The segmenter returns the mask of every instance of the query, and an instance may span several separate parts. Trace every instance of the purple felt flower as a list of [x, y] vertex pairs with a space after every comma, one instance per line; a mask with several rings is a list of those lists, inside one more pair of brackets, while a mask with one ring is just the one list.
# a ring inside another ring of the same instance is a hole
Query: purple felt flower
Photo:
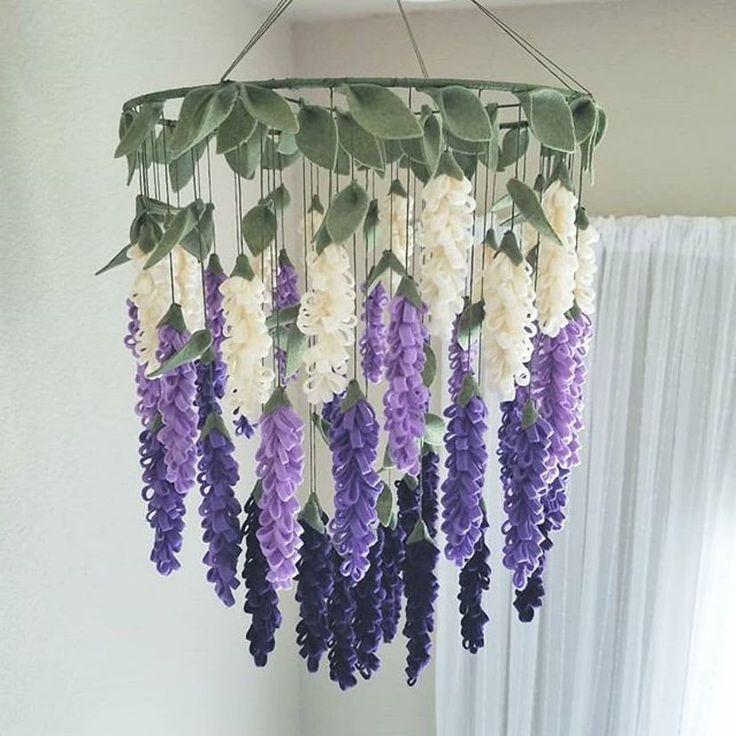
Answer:
[[463, 565], [472, 555], [480, 535], [483, 516], [481, 506], [487, 459], [485, 434], [487, 429], [487, 409], [474, 384], [472, 374], [465, 374], [461, 386], [466, 386], [472, 393], [464, 404], [459, 393], [444, 415], [449, 420], [444, 438], [447, 455], [445, 463], [447, 475], [442, 487], [442, 510], [443, 516], [442, 529], [446, 537], [445, 556], [459, 566]]
[[377, 655], [377, 651], [383, 639], [382, 616], [385, 593], [382, 583], [382, 575], [383, 535], [379, 533], [369, 553], [369, 566], [365, 575], [355, 586], [354, 594], [356, 606], [354, 627], [356, 642], [357, 669], [365, 679], [369, 679], [380, 667], [380, 660]]
[[328, 616], [328, 603], [334, 587], [334, 574], [331, 543], [326, 529], [327, 515], [322, 512], [320, 520], [322, 525], [317, 529], [303, 517], [300, 521], [302, 528], [302, 545], [297, 566], [297, 578], [296, 599], [299, 604], [299, 620], [296, 627], [297, 641], [300, 656], [306, 660], [308, 672], [317, 672], [322, 657], [329, 649], [331, 638]]
[[485, 540], [485, 536], [488, 525], [486, 516], [484, 511], [481, 529], [481, 534], [475, 545], [474, 552], [462, 568], [459, 575], [459, 591], [458, 596], [461, 621], [461, 635], [463, 647], [473, 654], [485, 645], [484, 628], [490, 619], [483, 608], [483, 593], [489, 589], [491, 572], [489, 562], [490, 552]]
[[[178, 493], [185, 494], [194, 485], [196, 470], [197, 452], [196, 448], [197, 426], [197, 413], [194, 405], [195, 393], [195, 366], [191, 363], [186, 363], [162, 375], [158, 380], [158, 408], [163, 425], [158, 434], [161, 443], [165, 449], [165, 458], [168, 480], [172, 482]], [[183, 347], [189, 337], [181, 317], [180, 307], [174, 305], [170, 311], [173, 316], [172, 320], [167, 316], [159, 327], [159, 349], [156, 357], [162, 363]]]
[[127, 331], [123, 340], [125, 347], [137, 358], [137, 337], [140, 330], [140, 323], [137, 305], [130, 299], [126, 299], [126, 305], [128, 320]]
[[419, 486], [416, 480], [409, 475], [404, 475], [400, 480], [396, 481], [398, 514], [398, 526], [402, 535], [402, 543], [410, 535], [419, 517], [419, 512], [421, 501]]
[[211, 414], [205, 425], [200, 443], [201, 455], [198, 478], [203, 498], [199, 508], [204, 531], [203, 540], [209, 547], [202, 561], [208, 566], [207, 579], [214, 584], [216, 593], [225, 605], [230, 606], [235, 602], [232, 591], [238, 587], [237, 564], [241, 549], [240, 544], [242, 537], [239, 520], [240, 507], [235, 496], [234, 489], [239, 479], [238, 465], [234, 455], [235, 448], [218, 414]]
[[438, 500], [437, 493], [439, 486], [439, 456], [433, 449], [425, 448], [422, 455], [420, 482], [421, 492], [421, 514], [431, 537], [435, 538], [438, 516]]
[[148, 507], [146, 518], [154, 533], [154, 541], [150, 557], [160, 575], [167, 575], [181, 567], [177, 555], [181, 549], [185, 510], [184, 495], [177, 492], [167, 477], [167, 470], [165, 462], [165, 450], [158, 437], [159, 418], [154, 417], [140, 435], [140, 444], [139, 451], [143, 482], [142, 496]]
[[[383, 284], [380, 280], [365, 298], [362, 318], [366, 327], [360, 341], [361, 364], [363, 373], [370, 382], [378, 383], [382, 378], [386, 353], [387, 335], [387, 330], [383, 320], [383, 314], [388, 304], [388, 295]], [[364, 284], [363, 288], [364, 294], [366, 290]]]
[[379, 441], [379, 425], [373, 409], [363, 396], [356, 381], [351, 381], [344, 401], [351, 403], [347, 408], [345, 403], [333, 413], [329, 436], [332, 459], [332, 473], [335, 485], [335, 510], [331, 528], [334, 547], [342, 559], [341, 573], [357, 581], [364, 576], [369, 566], [369, 550], [376, 540], [377, 500], [382, 488], [381, 481], [373, 466], [377, 456]]
[[460, 342], [457, 338], [458, 329], [461, 315], [457, 315], [455, 318], [452, 337], [448, 350], [450, 374], [448, 381], [449, 394], [451, 402], [455, 402], [461, 390], [465, 376], [472, 371], [477, 355], [477, 351], [478, 347], [475, 341], [468, 346], [465, 341]]
[[381, 621], [384, 642], [390, 642], [395, 638], [397, 631], [402, 608], [403, 584], [401, 569], [404, 554], [403, 545], [403, 535], [397, 523], [388, 527], [379, 524], [377, 532], [383, 551], [381, 558], [381, 583], [383, 590]]
[[214, 413], [220, 413], [220, 409], [216, 394], [214, 375], [215, 371], [214, 361], [201, 358], [195, 362], [196, 373], [195, 384], [196, 389], [195, 400], [198, 416], [198, 429], [202, 430], [208, 417]]
[[[296, 306], [300, 303], [300, 296], [298, 284], [298, 274], [283, 248], [279, 254], [276, 287], [273, 294], [273, 303], [276, 310], [280, 310]], [[278, 372], [281, 384], [293, 381], [296, 375], [288, 377], [285, 375], [286, 365], [286, 350], [280, 346], [274, 348], [277, 362]]]
[[421, 320], [422, 312], [409, 297], [404, 294], [401, 286], [391, 305], [391, 316], [388, 333], [388, 348], [386, 358], [386, 374], [389, 383], [384, 399], [385, 428], [388, 435], [388, 443], [391, 457], [398, 469], [417, 476], [420, 469], [420, 441], [425, 429], [425, 416], [429, 393], [423, 382], [422, 373], [425, 363], [424, 345], [426, 332]]
[[513, 572], [513, 584], [518, 589], [522, 589], [541, 559], [543, 536], [539, 528], [544, 519], [543, 498], [551, 477], [555, 471], [554, 459], [550, 456], [550, 443], [551, 427], [543, 417], [536, 417], [525, 423], [526, 416], [530, 410], [528, 387], [518, 386], [514, 400], [502, 403], [502, 418], [499, 430], [499, 447], [498, 451], [502, 485], [504, 489], [504, 508], [507, 518], [502, 527], [505, 538], [503, 553], [503, 565]]
[[257, 425], [252, 425], [244, 415], [237, 413], [234, 419], [235, 433], [239, 436], [243, 436], [248, 439], [254, 436]]
[[513, 604], [517, 611], [520, 622], [532, 622], [537, 608], [541, 607], [545, 591], [543, 581], [543, 577], [547, 554], [553, 545], [549, 535], [550, 527], [546, 519], [539, 527], [543, 538], [541, 542], [542, 554], [536, 567], [528, 579], [524, 588], [516, 590]]
[[204, 277], [205, 301], [207, 316], [207, 326], [212, 335], [213, 373], [214, 395], [221, 400], [225, 394], [227, 375], [227, 367], [222, 355], [222, 346], [224, 338], [225, 317], [223, 307], [224, 297], [220, 290], [221, 284], [225, 281], [226, 277], [216, 254], [211, 254]]
[[343, 575], [339, 571], [341, 560], [337, 552], [333, 550], [333, 564], [335, 571], [334, 587], [328, 608], [328, 617], [332, 638], [328, 655], [330, 679], [337, 683], [343, 691], [355, 686], [357, 682], [355, 675], [357, 665], [356, 638], [354, 628], [354, 620], [356, 607], [351, 579]]
[[249, 650], [257, 667], [266, 666], [268, 655], [275, 649], [275, 633], [283, 622], [278, 606], [278, 596], [268, 578], [269, 569], [258, 540], [260, 510], [252, 494], [244, 506], [245, 519], [243, 529], [245, 544], [245, 560], [242, 574], [246, 591], [244, 611], [251, 616], [251, 624], [246, 634], [246, 639], [250, 642]]
[[257, 466], [256, 474], [262, 481], [263, 492], [258, 501], [261, 511], [258, 537], [264, 555], [269, 565], [269, 580], [277, 590], [289, 588], [296, 573], [296, 564], [301, 543], [300, 534], [301, 528], [297, 520], [299, 505], [297, 491], [302, 482], [304, 461], [303, 438], [303, 422], [290, 404], [283, 387], [278, 387], [266, 405], [260, 423], [261, 443], [256, 455]]

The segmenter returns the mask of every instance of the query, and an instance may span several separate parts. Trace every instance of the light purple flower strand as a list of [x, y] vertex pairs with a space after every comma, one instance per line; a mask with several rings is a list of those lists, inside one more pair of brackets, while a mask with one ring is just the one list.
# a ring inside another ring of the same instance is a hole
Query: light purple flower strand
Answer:
[[[276, 285], [273, 296], [274, 305], [277, 311], [298, 305], [300, 301], [300, 295], [298, 285], [298, 273], [283, 250], [279, 256], [279, 262]], [[287, 377], [285, 373], [286, 367], [286, 350], [281, 346], [274, 347], [281, 384], [288, 383], [294, 380], [296, 375]]]
[[269, 567], [268, 579], [276, 590], [289, 588], [296, 573], [296, 564], [301, 543], [300, 535], [301, 527], [297, 519], [299, 508], [297, 492], [303, 478], [304, 453], [303, 446], [303, 422], [291, 406], [287, 402], [263, 415], [260, 422], [261, 444], [256, 454], [257, 467], [256, 472], [262, 483], [263, 491], [258, 503], [260, 510], [260, 526], [257, 535], [263, 553]]
[[[383, 314], [388, 305], [388, 296], [384, 285], [380, 280], [367, 296], [364, 302], [364, 310], [362, 316], [365, 326], [364, 332], [360, 340], [361, 365], [363, 373], [371, 383], [378, 383], [382, 379], [386, 354], [387, 330], [383, 320]], [[364, 294], [366, 289], [364, 284], [363, 288]]]
[[207, 312], [207, 325], [212, 334], [212, 351], [214, 356], [213, 365], [213, 380], [215, 395], [219, 400], [225, 396], [227, 376], [227, 367], [222, 354], [222, 346], [224, 339], [225, 316], [223, 308], [224, 297], [220, 290], [220, 286], [225, 281], [226, 276], [219, 265], [219, 260], [215, 261], [213, 256], [205, 273], [205, 300]]
[[417, 475], [420, 469], [420, 441], [424, 433], [426, 409], [429, 397], [428, 389], [423, 384], [422, 373], [425, 363], [424, 346], [426, 331], [422, 324], [420, 310], [405, 297], [399, 294], [391, 302], [391, 316], [388, 333], [388, 349], [386, 359], [386, 374], [389, 383], [384, 399], [385, 426], [391, 457], [399, 470]]

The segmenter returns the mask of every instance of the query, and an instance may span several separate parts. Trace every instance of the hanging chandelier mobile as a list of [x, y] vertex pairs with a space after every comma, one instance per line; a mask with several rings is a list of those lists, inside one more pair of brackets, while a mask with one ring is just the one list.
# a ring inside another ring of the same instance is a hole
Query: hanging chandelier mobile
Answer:
[[[564, 525], [569, 475], [579, 460], [585, 358], [591, 336], [595, 234], [581, 203], [583, 183], [606, 127], [606, 114], [584, 87], [476, 0], [469, 1], [557, 79], [561, 88], [487, 81], [430, 78], [401, 1], [396, 2], [424, 77], [413, 79], [289, 79], [234, 83], [228, 76], [293, 1], [281, 0], [217, 84], [151, 93], [124, 103], [116, 155], [128, 159], [128, 181], [139, 185], [129, 242], [98, 274], [129, 261], [134, 273], [125, 343], [135, 357], [144, 501], [154, 537], [150, 559], [164, 576], [178, 569], [189, 492], [198, 487], [207, 579], [224, 605], [232, 605], [242, 579], [250, 624], [246, 636], [255, 664], [264, 667], [281, 623], [279, 593], [295, 585], [299, 611], [295, 641], [310, 673], [327, 657], [330, 676], [344, 690], [379, 669], [379, 646], [397, 636], [403, 611], [407, 682], [413, 685], [430, 658], [440, 550], [458, 568], [462, 647], [474, 653], [484, 645], [484, 594], [490, 587], [490, 526], [483, 499], [490, 439], [488, 401], [502, 402], [497, 448], [503, 492], [503, 563], [512, 576], [519, 619], [531, 621], [544, 596], [543, 574], [556, 532]], [[212, 169], [229, 166], [236, 214], [234, 248], [215, 238]], [[241, 508], [236, 443], [242, 441], [255, 452], [257, 482]], [[449, 363], [446, 400], [437, 395], [437, 373], [445, 354]], [[331, 456], [332, 489], [316, 458], [321, 451]], [[165, 115], [165, 105], [182, 98], [176, 120]], [[306, 418], [291, 403], [298, 394], [308, 406]], [[445, 400], [442, 417], [429, 409]], [[226, 273], [221, 256], [233, 261]]]

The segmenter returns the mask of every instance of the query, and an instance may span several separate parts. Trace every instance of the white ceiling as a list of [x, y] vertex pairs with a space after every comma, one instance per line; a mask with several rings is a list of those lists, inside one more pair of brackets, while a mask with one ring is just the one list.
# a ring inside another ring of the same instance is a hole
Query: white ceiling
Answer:
[[[282, 21], [353, 17], [384, 13], [398, 12], [396, 0], [295, 0], [282, 17]], [[406, 12], [425, 11], [433, 10], [437, 11], [462, 8], [472, 9], [473, 5], [467, 0], [403, 0]], [[589, 2], [596, 3], [611, 2], [617, 0], [482, 0], [483, 4], [490, 8], [506, 8], [524, 6], [564, 4], [574, 2]], [[277, 0], [250, 0], [254, 5], [267, 9], [272, 8]]]

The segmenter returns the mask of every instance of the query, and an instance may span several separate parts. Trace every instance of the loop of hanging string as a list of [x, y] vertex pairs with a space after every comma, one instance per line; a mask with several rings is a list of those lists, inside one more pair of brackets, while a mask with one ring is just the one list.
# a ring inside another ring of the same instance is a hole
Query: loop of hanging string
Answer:
[[527, 39], [502, 20], [494, 13], [477, 0], [469, 0], [481, 13], [489, 19], [539, 64], [566, 87], [573, 91], [570, 81], [588, 94], [592, 94], [588, 88], [563, 68], [543, 53]]
[[428, 69], [424, 61], [423, 57], [407, 15], [403, 6], [402, 0], [396, 0], [400, 14], [404, 24], [412, 46], [415, 55], [423, 76], [425, 78], [429, 77]]
[[292, 4], [293, 0], [279, 0], [272, 10], [240, 52], [234, 59], [222, 75], [220, 81], [225, 82], [232, 71], [249, 52], [261, 39], [283, 14], [288, 8]]

